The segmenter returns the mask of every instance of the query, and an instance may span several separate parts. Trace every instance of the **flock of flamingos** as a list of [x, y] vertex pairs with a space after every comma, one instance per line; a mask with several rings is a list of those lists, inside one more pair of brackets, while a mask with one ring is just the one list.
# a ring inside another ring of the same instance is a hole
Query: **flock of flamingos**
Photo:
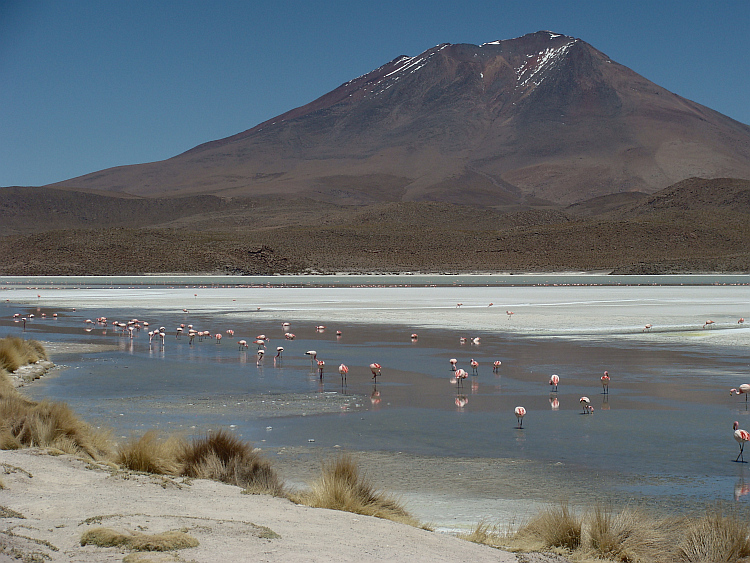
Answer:
[[[105, 327], [110, 326], [132, 339], [138, 333], [149, 328], [149, 323], [135, 319], [126, 322], [110, 321], [104, 316], [94, 319], [85, 319], [86, 331], [90, 332], [94, 326]], [[197, 330], [191, 325], [181, 324], [175, 331], [176, 338], [186, 335], [191, 346], [196, 339], [200, 342], [211, 337], [218, 344], [222, 343], [223, 334]], [[750, 439], [750, 432], [739, 428], [739, 424], [736, 420], [733, 424], [733, 436], [739, 445], [739, 452], [735, 462], [744, 463], [744, 446]], [[449, 361], [452, 374], [451, 381], [459, 390], [469, 375], [467, 371], [458, 367], [458, 360], [452, 357]], [[256, 347], [256, 365], [261, 366], [263, 362], [266, 348], [269, 338], [264, 334], [259, 334], [252, 342]], [[305, 354], [310, 358], [312, 370], [316, 367], [321, 381], [323, 377], [325, 361], [317, 358], [317, 350], [308, 350]], [[164, 347], [167, 334], [165, 326], [152, 330], [148, 330], [149, 342], [151, 346], [155, 338]], [[554, 373], [549, 380], [549, 384], [552, 388], [552, 397], [551, 402], [554, 409], [557, 402], [556, 398], [560, 377]], [[514, 412], [517, 419], [517, 429], [523, 429], [523, 420], [527, 412], [526, 407], [516, 405]], [[744, 384], [730, 390], [730, 395], [745, 395], [746, 403], [750, 394], [750, 384]], [[593, 414], [594, 409], [588, 396], [582, 396], [579, 400], [582, 407], [582, 414]], [[610, 379], [608, 371], [604, 371], [600, 379], [602, 387], [602, 394], [608, 395]], [[378, 377], [382, 375], [382, 365], [372, 362], [369, 367], [376, 385]], [[32, 313], [26, 316], [17, 313], [13, 315], [14, 322], [22, 322], [25, 330], [27, 322], [35, 317]], [[346, 385], [349, 367], [342, 363], [338, 368], [343, 387]], [[292, 340], [296, 337], [289, 330], [291, 324], [285, 321], [282, 325], [285, 339]], [[273, 361], [275, 366], [280, 361], [285, 348], [277, 345]], [[473, 376], [478, 375], [479, 364], [473, 357], [470, 361]], [[456, 395], [456, 406], [463, 407], [467, 403], [464, 395]], [[248, 340], [240, 339], [237, 343], [240, 351], [249, 349]], [[493, 372], [497, 373], [503, 363], [498, 360], [493, 363]], [[713, 320], [707, 320], [703, 325], [704, 329], [715, 324]], [[321, 325], [315, 327], [316, 332], [324, 332], [326, 327]], [[234, 330], [229, 329], [224, 332], [229, 337], [234, 337]], [[645, 324], [643, 332], [652, 330], [652, 324]], [[471, 344], [479, 344], [480, 337], [471, 338]], [[410, 335], [413, 342], [418, 340], [418, 334], [414, 333]], [[468, 339], [461, 336], [460, 343], [465, 344]], [[515, 314], [511, 311], [506, 311], [509, 319]], [[743, 324], [746, 319], [740, 318], [737, 324]], [[336, 331], [337, 338], [342, 335], [341, 331]], [[57, 319], [57, 312], [51, 316]], [[188, 309], [183, 309], [183, 313], [188, 313]], [[463, 304], [458, 302], [457, 308]], [[44, 312], [41, 317], [47, 317]], [[379, 394], [375, 391], [374, 396]]]

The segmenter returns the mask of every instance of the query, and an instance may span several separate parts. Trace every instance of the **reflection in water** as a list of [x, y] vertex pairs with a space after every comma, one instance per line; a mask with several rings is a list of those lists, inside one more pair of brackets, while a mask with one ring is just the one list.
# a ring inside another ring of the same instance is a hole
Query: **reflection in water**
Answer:
[[549, 400], [550, 405], [552, 410], [559, 410], [559, 408], [560, 404], [558, 399], [557, 396], [551, 396]]
[[610, 410], [609, 399], [609, 395], [607, 394], [602, 396], [602, 400], [601, 409], [604, 410]]
[[373, 387], [373, 388], [372, 392], [370, 396], [371, 402], [373, 406], [378, 406], [381, 402], [381, 395], [380, 391], [378, 391], [376, 383]]
[[476, 394], [478, 392], [479, 386], [478, 381], [475, 377], [471, 382], [471, 390], [472, 394]]
[[466, 395], [457, 395], [455, 398], [455, 404], [458, 408], [459, 410], [465, 407], [468, 403], [468, 399]]

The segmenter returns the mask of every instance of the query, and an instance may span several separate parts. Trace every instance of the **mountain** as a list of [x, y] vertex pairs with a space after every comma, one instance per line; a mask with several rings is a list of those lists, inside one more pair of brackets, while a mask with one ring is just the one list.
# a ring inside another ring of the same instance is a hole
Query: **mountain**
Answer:
[[573, 37], [542, 31], [518, 38], [481, 44], [441, 44], [415, 57], [401, 56], [307, 104], [231, 137], [209, 142], [164, 161], [113, 168], [58, 183], [54, 187], [153, 197], [168, 197], [209, 194], [224, 197], [294, 196], [317, 202], [361, 205], [374, 203], [439, 201], [505, 209], [517, 206], [566, 205], [601, 196], [631, 192], [653, 193], [688, 177], [729, 177], [750, 179], [750, 127], [661, 88], [582, 41]]

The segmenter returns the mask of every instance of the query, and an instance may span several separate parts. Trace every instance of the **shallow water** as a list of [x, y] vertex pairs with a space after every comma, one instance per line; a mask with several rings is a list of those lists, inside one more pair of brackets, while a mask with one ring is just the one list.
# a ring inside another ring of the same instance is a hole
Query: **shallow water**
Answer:
[[[675, 279], [661, 286], [571, 286], [558, 279], [562, 286], [350, 287], [124, 287], [100, 283], [90, 289], [50, 281], [41, 289], [3, 280], [0, 335], [18, 334], [48, 342], [72, 342], [116, 345], [116, 351], [54, 354], [52, 359], [66, 368], [26, 389], [33, 397], [67, 401], [86, 420], [112, 428], [122, 437], [153, 427], [192, 434], [223, 426], [273, 452], [304, 446], [315, 452], [332, 452], [336, 446], [356, 451], [399, 452], [413, 456], [407, 468], [416, 470], [430, 459], [448, 457], [443, 466], [449, 468], [462, 459], [485, 459], [488, 478], [462, 481], [459, 491], [451, 479], [439, 482], [432, 476], [402, 489], [424, 520], [455, 526], [457, 515], [478, 520], [477, 505], [495, 512], [513, 501], [542, 501], [554, 494], [586, 503], [594, 498], [655, 503], [665, 510], [688, 510], [719, 499], [747, 502], [746, 465], [732, 462], [739, 451], [732, 437], [732, 420], [750, 427], [748, 403], [726, 392], [749, 377], [748, 329], [735, 321], [750, 310], [749, 278], [735, 277], [726, 285], [682, 285]], [[136, 318], [169, 328], [164, 345], [141, 330], [133, 339], [111, 328], [83, 323], [100, 316], [122, 321]], [[221, 344], [174, 336], [180, 323], [225, 334]], [[235, 341], [264, 333], [271, 338], [262, 365], [256, 365], [255, 345], [240, 352]], [[450, 357], [470, 373], [469, 359], [479, 361], [478, 376], [470, 375], [460, 389], [451, 379]], [[305, 352], [313, 348], [326, 363], [322, 383]], [[375, 386], [368, 367], [372, 361], [383, 365], [383, 375]], [[609, 395], [604, 395], [598, 378], [607, 369], [612, 377]], [[521, 430], [512, 411], [519, 404], [528, 410]], [[589, 396], [595, 414], [582, 415], [580, 396]], [[550, 394], [549, 377], [554, 372], [561, 376], [559, 392]], [[523, 460], [523, 477], [507, 468], [507, 460]], [[351, 368], [344, 388], [336, 367], [343, 362]], [[295, 340], [285, 340], [281, 321], [290, 321]], [[36, 314], [23, 329], [12, 314]], [[275, 346], [284, 346], [283, 359], [274, 365]], [[497, 374], [491, 368], [495, 359], [503, 362]]]

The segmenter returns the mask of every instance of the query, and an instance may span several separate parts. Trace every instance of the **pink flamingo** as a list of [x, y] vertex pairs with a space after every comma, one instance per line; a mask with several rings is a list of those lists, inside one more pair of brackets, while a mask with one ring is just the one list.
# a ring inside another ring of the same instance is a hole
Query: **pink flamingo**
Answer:
[[265, 353], [263, 349], [258, 349], [256, 353], [257, 357], [256, 361], [256, 365], [260, 366], [261, 365], [263, 360], [264, 354]]
[[558, 386], [560, 379], [558, 375], [554, 374], [550, 376], [549, 385], [553, 386], [553, 392], [557, 392], [558, 390]]
[[470, 361], [470, 365], [471, 365], [473, 371], [472, 372], [473, 375], [478, 375], [478, 369], [479, 363], [475, 359], [471, 359]]
[[455, 376], [458, 386], [462, 386], [463, 380], [467, 378], [468, 377], [468, 373], [464, 370], [462, 369], [458, 369], [455, 374]]
[[735, 462], [740, 461], [744, 464], [744, 458], [743, 453], [745, 441], [746, 442], [750, 440], [750, 434], [747, 430], [739, 429], [739, 424], [737, 420], [733, 424], [734, 434], [734, 438], [738, 443], [740, 447], [740, 450]]
[[518, 406], [514, 408], [514, 412], [517, 418], [518, 426], [517, 428], [522, 429], [523, 419], [526, 413], [526, 409], [522, 406]]
[[284, 350], [284, 348], [280, 346], [275, 350], [277, 350], [277, 354], [276, 354], [275, 358], [278, 358], [280, 360], [282, 358], [282, 354]]
[[373, 375], [373, 380], [374, 378], [377, 383], [377, 377], [381, 375], [381, 365], [377, 363], [371, 363], [370, 366], [369, 366]]
[[217, 345], [218, 344], [221, 344], [222, 334], [218, 333], [215, 336]]
[[295, 338], [295, 334], [291, 333], [285, 333], [285, 338], [288, 340], [292, 340]]
[[602, 375], [600, 379], [603, 387], [603, 394], [608, 394], [608, 386], [610, 381], [610, 377], [609, 376], [608, 371], [605, 370], [603, 375]]
[[744, 318], [740, 318], [738, 321], [738, 324], [742, 324], [746, 321], [745, 320]]
[[508, 316], [508, 320], [509, 318], [509, 321], [514, 314], [514, 312], [509, 310], [505, 312]]
[[730, 389], [730, 396], [734, 394], [739, 395], [745, 394], [746, 398], [746, 403], [748, 399], [748, 395], [750, 392], [750, 384], [741, 384], [738, 390], [734, 388]]
[[347, 376], [349, 369], [346, 365], [342, 363], [338, 368], [340, 375], [342, 379], [342, 385], [346, 385]]
[[708, 321], [707, 319], [703, 326], [704, 330], [705, 329], [707, 325], [708, 326], [715, 324], [715, 321], [709, 319]]
[[594, 407], [590, 405], [590, 399], [586, 396], [584, 396], [579, 399], [583, 409], [583, 414], [593, 414], [594, 408]]
[[[247, 349], [248, 348], [248, 344], [246, 340], [238, 340], [239, 350], [242, 350], [243, 348]], [[192, 335], [191, 333], [191, 337], [192, 339]]]
[[497, 373], [502, 364], [502, 362], [498, 360], [499, 361], [494, 361], [493, 366], [493, 372]]
[[650, 323], [645, 325], [643, 330], [642, 332], [650, 331], [652, 327], [652, 323], [651, 325]]
[[457, 367], [457, 359], [453, 358], [452, 357], [449, 361], [451, 365], [451, 369], [452, 371], [456, 371]]
[[411, 335], [411, 339], [412, 341], [416, 341], [418, 338], [418, 334], [416, 333], [412, 333]]
[[318, 360], [317, 363], [318, 368], [319, 372], [319, 376], [322, 382], [323, 377], [323, 374], [325, 363], [323, 360]]

